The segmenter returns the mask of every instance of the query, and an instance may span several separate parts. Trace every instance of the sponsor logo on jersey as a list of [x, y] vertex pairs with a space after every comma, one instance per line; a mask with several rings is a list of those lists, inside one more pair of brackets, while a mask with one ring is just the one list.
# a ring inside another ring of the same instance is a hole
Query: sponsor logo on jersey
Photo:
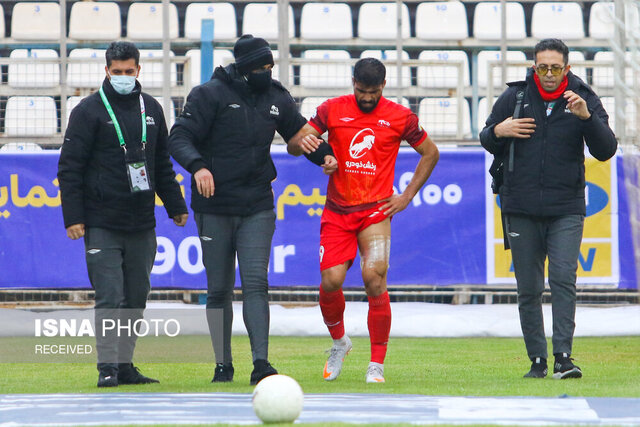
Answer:
[[390, 127], [390, 123], [388, 121], [381, 119], [380, 119], [377, 124], [378, 126], [382, 127], [386, 127], [386, 128]]
[[339, 120], [347, 123], [352, 121], [356, 119], [349, 117], [343, 117], [339, 119]]
[[369, 128], [366, 128], [359, 131], [353, 138], [350, 144], [349, 151], [350, 155], [353, 159], [357, 159], [361, 157], [367, 153], [373, 146], [375, 142], [375, 134], [373, 130]]

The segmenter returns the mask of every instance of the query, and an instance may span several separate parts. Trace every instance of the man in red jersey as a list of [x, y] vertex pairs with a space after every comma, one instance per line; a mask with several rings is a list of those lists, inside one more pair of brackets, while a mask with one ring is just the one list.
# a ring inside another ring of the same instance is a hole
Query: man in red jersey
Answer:
[[[354, 94], [331, 99], [320, 105], [310, 120], [294, 138], [301, 138], [302, 144], [292, 144], [289, 153], [296, 155], [305, 154], [310, 160], [319, 165], [330, 175], [325, 208], [321, 219], [320, 256], [321, 280], [319, 301], [323, 317], [334, 342], [322, 376], [328, 381], [336, 379], [340, 373], [344, 358], [352, 347], [351, 341], [345, 333], [343, 318], [345, 303], [342, 287], [347, 272], [360, 249], [362, 275], [369, 303], [368, 322], [371, 345], [371, 358], [366, 375], [366, 383], [384, 382], [384, 364], [391, 323], [391, 312], [386, 280], [390, 249], [390, 220], [393, 215], [404, 210], [429, 177], [439, 158], [438, 149], [418, 123], [418, 118], [411, 110], [382, 97], [386, 72], [384, 65], [376, 59], [364, 58], [355, 63], [353, 79]], [[406, 140], [421, 156], [409, 185], [401, 195], [393, 194], [394, 168], [401, 140]], [[328, 145], [318, 138], [328, 130]]]

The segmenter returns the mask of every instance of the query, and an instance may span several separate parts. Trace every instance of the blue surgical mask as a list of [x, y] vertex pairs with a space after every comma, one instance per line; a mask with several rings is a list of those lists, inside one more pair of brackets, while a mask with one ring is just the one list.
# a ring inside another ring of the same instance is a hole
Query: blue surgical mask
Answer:
[[119, 75], [111, 75], [110, 82], [112, 86], [116, 92], [122, 95], [126, 95], [131, 93], [135, 86], [136, 78], [135, 76]]

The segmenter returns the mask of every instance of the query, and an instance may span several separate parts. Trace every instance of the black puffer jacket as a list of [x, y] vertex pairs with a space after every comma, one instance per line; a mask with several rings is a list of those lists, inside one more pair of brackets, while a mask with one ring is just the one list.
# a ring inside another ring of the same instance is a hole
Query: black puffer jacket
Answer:
[[[140, 231], [155, 228], [155, 195], [154, 191], [131, 192], [126, 168], [124, 150], [120, 147], [114, 126], [98, 92], [82, 100], [72, 111], [60, 155], [58, 173], [65, 227], [82, 223], [89, 227], [96, 227], [124, 231]], [[167, 145], [167, 128], [161, 106], [152, 96], [142, 93], [146, 112], [147, 131], [146, 160], [151, 187], [161, 197], [170, 218], [188, 212], [170, 160]], [[128, 95], [119, 95], [112, 87], [109, 80], [105, 79], [103, 88], [121, 127], [128, 151], [132, 153], [141, 148], [141, 118], [139, 98], [141, 89], [138, 81], [133, 92]]]
[[591, 116], [588, 120], [580, 120], [566, 108], [567, 102], [562, 96], [557, 100], [549, 117], [547, 117], [545, 104], [539, 93], [533, 77], [533, 69], [529, 69], [525, 82], [510, 83], [508, 88], [496, 102], [483, 130], [479, 135], [483, 148], [493, 154], [502, 152], [509, 138], [495, 138], [494, 126], [513, 115], [516, 101], [515, 96], [518, 88], [527, 84], [520, 117], [535, 118], [536, 128], [530, 139], [515, 139], [511, 146], [514, 150], [513, 172], [504, 171], [504, 182], [500, 189], [501, 206], [504, 213], [549, 216], [576, 214], [585, 215], [585, 191], [584, 142], [595, 158], [603, 162], [616, 153], [617, 141], [608, 124], [608, 116], [598, 96], [578, 77], [569, 72], [567, 90], [572, 90], [585, 100]]
[[299, 113], [293, 99], [285, 88], [275, 80], [267, 91], [257, 94], [251, 91], [248, 85], [235, 69], [235, 63], [224, 68], [218, 67], [210, 81], [193, 89], [189, 95], [182, 114], [177, 120], [170, 133], [169, 144], [171, 155], [186, 169], [193, 174], [204, 166], [212, 172], [215, 186], [214, 196], [208, 199], [199, 195], [192, 177], [192, 208], [195, 212], [245, 216], [273, 208], [273, 197], [271, 183], [276, 177], [276, 171], [270, 155], [270, 147], [276, 130], [286, 141], [305, 125], [306, 121]]

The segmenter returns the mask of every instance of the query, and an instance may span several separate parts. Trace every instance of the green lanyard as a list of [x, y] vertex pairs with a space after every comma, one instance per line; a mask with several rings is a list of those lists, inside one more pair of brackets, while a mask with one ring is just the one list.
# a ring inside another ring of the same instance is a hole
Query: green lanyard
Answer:
[[[102, 87], [100, 87], [99, 91], [102, 101], [106, 108], [115, 128], [119, 142], [121, 147], [126, 151], [126, 146], [122, 132], [121, 128], [118, 122], [111, 106], [106, 96]], [[142, 124], [142, 135], [141, 142], [143, 151], [146, 145], [147, 137], [146, 120], [145, 107], [142, 95], [140, 94], [139, 98]]]

